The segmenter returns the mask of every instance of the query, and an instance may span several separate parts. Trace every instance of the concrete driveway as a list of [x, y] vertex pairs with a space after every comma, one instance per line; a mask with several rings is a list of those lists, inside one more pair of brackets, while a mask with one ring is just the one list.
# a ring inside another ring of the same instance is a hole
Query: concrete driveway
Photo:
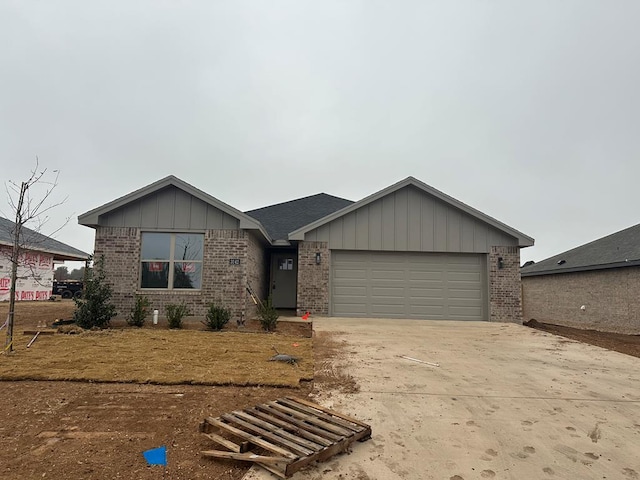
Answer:
[[[464, 480], [489, 478], [504, 479], [640, 479], [640, 359], [569, 340], [517, 325], [484, 323], [381, 320], [328, 318], [314, 320], [315, 332], [330, 332], [339, 341], [345, 341], [344, 358], [335, 359], [359, 382], [361, 392], [347, 395], [321, 391], [318, 402], [372, 424], [373, 439], [355, 446], [351, 454], [338, 456], [295, 475], [293, 479], [415, 479]], [[274, 476], [254, 467], [246, 479], [270, 479]], [[439, 368], [404, 359], [400, 355], [439, 364]]]

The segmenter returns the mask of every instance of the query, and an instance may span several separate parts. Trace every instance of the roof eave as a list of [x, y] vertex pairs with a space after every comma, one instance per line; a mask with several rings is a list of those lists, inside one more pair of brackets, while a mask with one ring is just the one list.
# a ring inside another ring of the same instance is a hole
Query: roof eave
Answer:
[[[76, 254], [68, 252], [62, 252], [62, 251], [44, 248], [37, 246], [33, 246], [23, 245], [21, 249], [30, 251], [47, 253], [53, 255], [54, 260], [63, 261], [84, 261], [90, 259], [90, 254], [84, 252], [78, 251], [79, 253]], [[13, 248], [13, 244], [6, 242], [0, 242], [0, 245], [8, 246]]]
[[570, 273], [594, 271], [629, 267], [640, 266], [640, 260], [636, 260], [632, 261], [624, 261], [606, 264], [580, 266], [558, 269], [551, 269], [531, 272], [521, 271], [521, 277], [528, 277], [548, 275]]

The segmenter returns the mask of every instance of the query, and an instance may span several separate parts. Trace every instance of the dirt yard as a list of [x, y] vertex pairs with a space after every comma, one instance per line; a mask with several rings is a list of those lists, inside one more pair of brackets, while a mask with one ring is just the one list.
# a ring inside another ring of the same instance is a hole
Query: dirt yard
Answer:
[[[199, 452], [215, 446], [198, 432], [198, 424], [207, 416], [213, 416], [289, 395], [306, 396], [312, 392], [313, 383], [304, 381], [296, 388], [199, 386], [195, 385], [153, 385], [143, 384], [28, 381], [1, 381], [0, 385], [3, 407], [0, 411], [0, 477], [4, 479], [21, 479], [64, 478], [69, 480], [115, 478], [162, 479], [163, 467], [148, 467], [141, 453], [146, 450], [166, 444], [168, 451], [167, 479], [207, 479], [238, 480], [247, 472], [248, 465], [238, 462], [202, 459]], [[73, 301], [37, 302], [19, 304], [16, 310], [16, 337], [25, 344], [29, 337], [21, 335], [23, 330], [35, 328], [58, 318], [70, 318], [74, 308]], [[276, 339], [286, 333], [307, 341], [311, 334], [310, 324], [279, 322], [277, 334], [263, 334]], [[259, 324], [253, 321], [240, 331], [259, 331]], [[0, 318], [5, 319], [8, 305], [0, 303]], [[238, 331], [236, 325], [227, 327], [229, 333]], [[333, 347], [321, 347], [319, 351], [330, 351]], [[335, 371], [331, 381], [339, 384]], [[198, 324], [191, 323], [190, 328], [201, 328]], [[4, 342], [4, 329], [0, 334], [0, 339]], [[247, 340], [256, 333], [244, 335]]]
[[583, 330], [575, 328], [539, 322], [534, 320], [525, 323], [526, 326], [585, 343], [597, 346], [636, 357], [640, 357], [640, 335], [629, 335], [591, 330]]

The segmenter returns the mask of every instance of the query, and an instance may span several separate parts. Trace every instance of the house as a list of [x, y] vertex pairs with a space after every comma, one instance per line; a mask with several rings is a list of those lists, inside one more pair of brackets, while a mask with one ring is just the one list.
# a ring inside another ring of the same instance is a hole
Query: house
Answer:
[[626, 229], [525, 267], [521, 270], [523, 290], [524, 319], [581, 328], [632, 334], [640, 334], [640, 224]]
[[144, 294], [158, 310], [170, 303], [185, 302], [194, 315], [204, 315], [209, 302], [219, 302], [231, 309], [235, 318], [256, 313], [247, 286], [261, 300], [271, 296], [275, 307], [332, 316], [509, 321], [521, 322], [520, 248], [533, 245], [534, 239], [411, 177], [356, 202], [324, 194], [315, 195], [246, 212], [242, 212], [175, 177], [170, 176], [81, 215], [78, 223], [96, 229], [95, 257], [104, 257], [107, 276], [114, 288], [114, 301], [122, 316], [132, 308], [135, 294]]
[[[16, 284], [16, 300], [47, 300], [51, 297], [53, 284], [54, 263], [68, 261], [85, 261], [89, 258], [88, 254], [28, 228], [23, 227], [21, 232], [20, 243], [23, 250], [18, 260], [18, 278]], [[15, 223], [5, 218], [0, 217], [0, 301], [6, 301], [10, 300], [11, 276], [11, 256], [13, 249], [14, 241]]]

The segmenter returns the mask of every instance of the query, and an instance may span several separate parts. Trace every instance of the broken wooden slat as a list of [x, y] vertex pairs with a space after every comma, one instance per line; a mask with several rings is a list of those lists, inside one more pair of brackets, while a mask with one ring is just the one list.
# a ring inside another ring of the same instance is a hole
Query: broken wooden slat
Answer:
[[205, 436], [211, 440], [227, 448], [233, 452], [237, 453], [241, 453], [241, 446], [214, 433], [204, 433]]
[[229, 422], [237, 424], [241, 426], [245, 429], [258, 435], [274, 443], [287, 448], [302, 455], [309, 455], [315, 452], [314, 451], [299, 445], [264, 429], [243, 420], [231, 414], [224, 414], [220, 417]]
[[352, 434], [351, 431], [319, 419], [312, 416], [287, 407], [276, 402], [268, 402], [268, 404], [274, 408], [289, 414], [295, 417], [318, 426], [324, 429], [342, 436], [348, 436]]
[[246, 421], [258, 426], [277, 435], [281, 436], [312, 451], [317, 451], [322, 450], [323, 446], [301, 438], [288, 432], [282, 428], [254, 417], [246, 412], [238, 411], [234, 411], [233, 413], [236, 417], [240, 417]]
[[210, 450], [208, 451], [202, 451], [201, 454], [205, 456], [219, 458], [231, 459], [247, 461], [251, 461], [270, 464], [285, 464], [288, 462], [281, 457], [271, 457], [253, 454], [251, 453], [239, 453], [214, 450]]
[[330, 423], [335, 424], [356, 432], [361, 431], [363, 427], [348, 421], [327, 414], [323, 412], [319, 412], [307, 406], [286, 398], [284, 399], [280, 399], [278, 402], [307, 414], [314, 415]]
[[354, 418], [327, 408], [309, 401], [305, 399], [297, 397], [287, 397], [288, 399], [293, 400], [299, 403], [312, 407], [313, 409], [320, 410], [333, 416], [341, 418], [347, 421], [361, 426], [365, 428], [369, 428], [369, 425]]
[[328, 431], [299, 419], [279, 410], [269, 405], [260, 405], [256, 407], [279, 417], [299, 426], [331, 440], [336, 441], [340, 440], [342, 436]]
[[290, 459], [294, 459], [298, 457], [291, 452], [251, 434], [213, 418], [208, 418], [207, 421], [212, 424], [252, 443], [274, 453], [276, 453]]
[[303, 438], [310, 440], [314, 443], [323, 447], [330, 446], [333, 442], [323, 437], [314, 434], [307, 430], [292, 423], [287, 422], [256, 409], [249, 410], [248, 409], [244, 411], [258, 418], [260, 418], [278, 426]]

